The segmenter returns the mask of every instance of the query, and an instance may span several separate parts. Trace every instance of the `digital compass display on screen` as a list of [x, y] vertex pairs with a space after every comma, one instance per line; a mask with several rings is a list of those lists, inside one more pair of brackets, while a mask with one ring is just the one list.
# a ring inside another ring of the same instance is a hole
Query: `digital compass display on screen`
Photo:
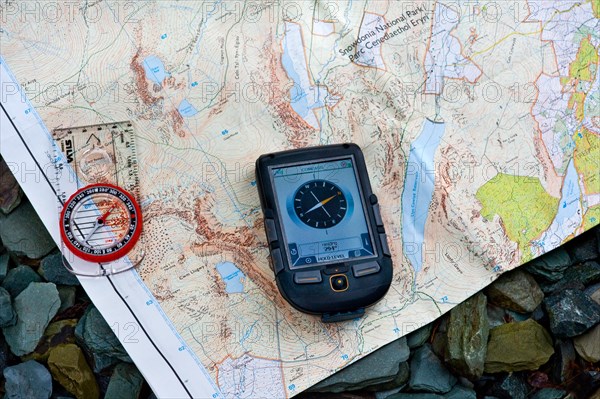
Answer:
[[341, 189], [334, 183], [324, 180], [313, 180], [302, 185], [298, 188], [294, 196], [294, 210], [299, 219], [306, 225], [314, 228], [323, 229], [329, 228], [340, 223], [346, 214], [347, 208], [347, 203], [346, 198]]

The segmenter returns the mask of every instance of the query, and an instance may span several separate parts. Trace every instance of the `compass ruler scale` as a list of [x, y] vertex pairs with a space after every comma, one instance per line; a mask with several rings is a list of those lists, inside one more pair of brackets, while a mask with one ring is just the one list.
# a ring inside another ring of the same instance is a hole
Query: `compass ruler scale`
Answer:
[[73, 255], [100, 266], [82, 270], [74, 270], [68, 261], [64, 265], [73, 273], [83, 275], [104, 275], [127, 270], [139, 263], [144, 255], [141, 237], [142, 214], [138, 204], [139, 194], [139, 176], [133, 123], [127, 121], [69, 128], [55, 129], [52, 134], [56, 143], [54, 161], [57, 177], [62, 173], [73, 171], [77, 190], [57, 187], [61, 200], [59, 221], [61, 233], [63, 253]]

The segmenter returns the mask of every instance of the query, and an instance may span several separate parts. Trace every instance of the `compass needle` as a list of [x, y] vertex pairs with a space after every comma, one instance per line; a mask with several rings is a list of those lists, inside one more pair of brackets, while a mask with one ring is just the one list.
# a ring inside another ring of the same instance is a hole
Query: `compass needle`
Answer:
[[[141, 211], [133, 196], [118, 187], [107, 184], [93, 184], [78, 191], [66, 202], [61, 215], [62, 224], [61, 233], [64, 242], [74, 254], [86, 260], [96, 262], [109, 262], [124, 257], [133, 247], [141, 235]], [[110, 224], [106, 222], [110, 219]]]

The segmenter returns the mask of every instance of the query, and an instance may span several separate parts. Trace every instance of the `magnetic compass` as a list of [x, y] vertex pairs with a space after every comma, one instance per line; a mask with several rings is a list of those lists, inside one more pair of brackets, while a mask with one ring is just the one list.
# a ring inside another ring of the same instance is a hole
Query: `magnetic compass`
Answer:
[[314, 180], [304, 184], [298, 188], [294, 196], [294, 209], [296, 214], [301, 221], [307, 225], [314, 228], [323, 229], [329, 228], [339, 224], [346, 214], [347, 206], [345, 197], [341, 189], [333, 183], [325, 180]]
[[66, 247], [75, 255], [87, 261], [96, 262], [111, 262], [124, 256], [133, 248], [140, 237], [142, 226], [142, 217], [140, 208], [133, 196], [124, 190], [116, 186], [108, 184], [93, 184], [80, 189], [67, 200], [62, 210], [60, 217], [62, 239]]

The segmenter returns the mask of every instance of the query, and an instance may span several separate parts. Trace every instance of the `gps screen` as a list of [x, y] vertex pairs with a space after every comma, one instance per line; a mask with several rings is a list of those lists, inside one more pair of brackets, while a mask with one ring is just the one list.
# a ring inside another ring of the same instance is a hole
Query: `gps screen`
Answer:
[[301, 164], [272, 168], [271, 171], [275, 189], [275, 194], [284, 235], [286, 239], [291, 269], [374, 256], [374, 252], [352, 158], [345, 158], [319, 163]]

